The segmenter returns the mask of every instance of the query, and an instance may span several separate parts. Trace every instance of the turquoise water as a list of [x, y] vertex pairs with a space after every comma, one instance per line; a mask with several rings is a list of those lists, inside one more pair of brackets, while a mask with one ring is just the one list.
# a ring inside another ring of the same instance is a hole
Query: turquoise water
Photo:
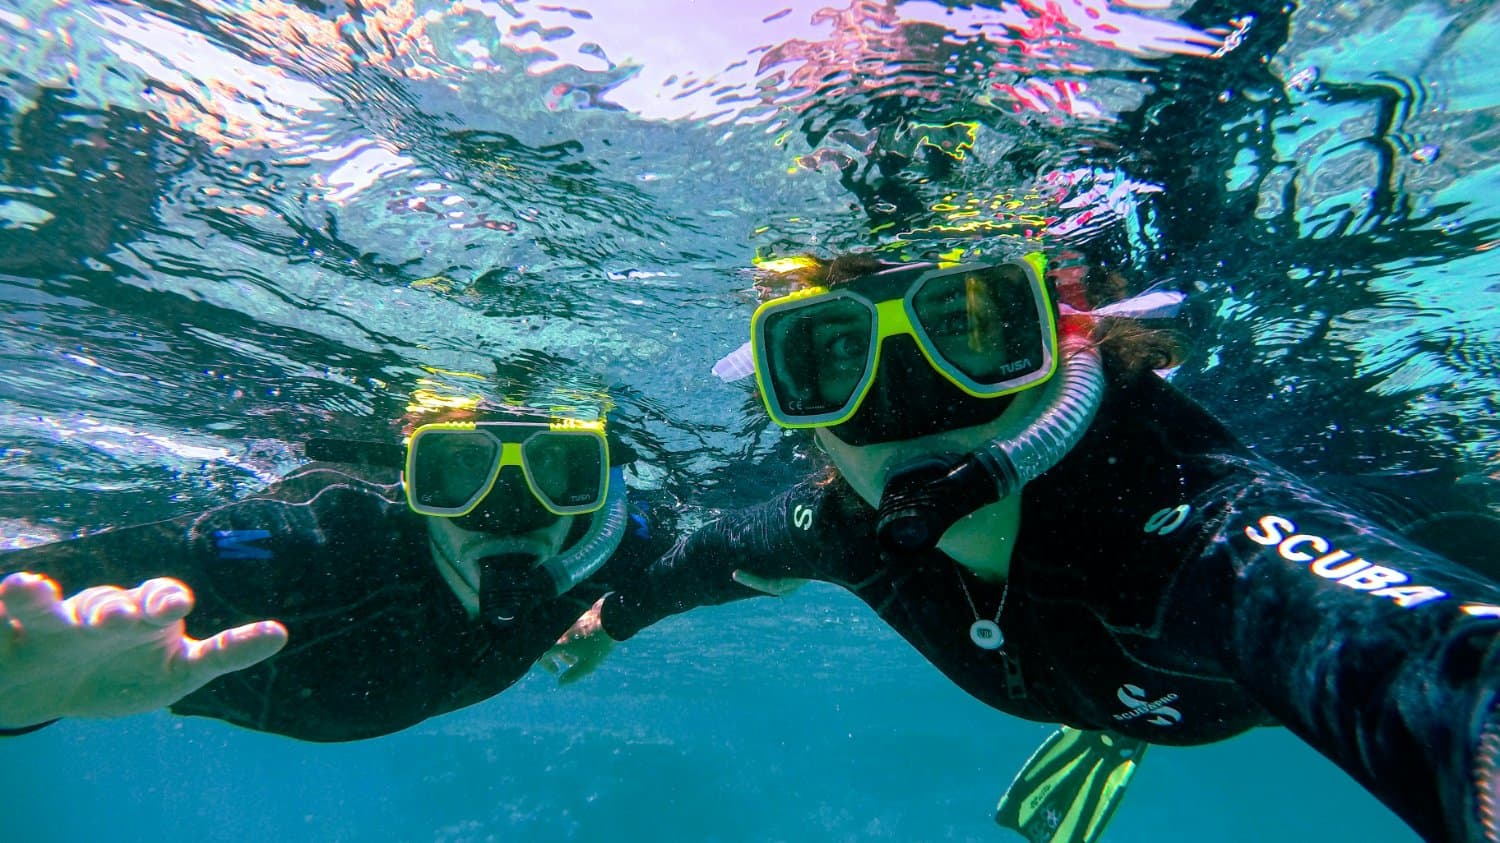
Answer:
[[[1195, 350], [1173, 378], [1267, 455], [1309, 474], [1445, 470], [1485, 489], [1496, 477], [1500, 305], [1494, 36], [1500, 13], [1492, 3], [988, 3], [953, 9], [934, 3], [594, 3], [571, 9], [550, 3], [0, 2], [0, 329], [7, 355], [0, 371], [0, 546], [14, 547], [181, 514], [255, 491], [299, 461], [300, 442], [314, 433], [368, 431], [402, 408], [421, 379], [501, 371], [533, 382], [531, 401], [561, 400], [606, 385], [643, 459], [632, 482], [676, 496], [684, 523], [758, 498], [796, 474], [804, 444], [769, 427], [745, 390], [713, 379], [708, 368], [745, 339], [753, 259], [874, 247], [895, 255], [1004, 254], [1035, 246], [1112, 261], [1138, 291], [1158, 282], [1191, 295], [1178, 325]], [[0, 747], [4, 840], [245, 840], [1007, 840], [988, 819], [995, 799], [1046, 728], [1002, 717], [959, 693], [846, 594], [813, 586], [778, 604], [719, 608], [668, 621], [620, 647], [593, 678], [563, 690], [539, 674], [495, 699], [384, 740], [320, 747], [168, 715], [64, 724]], [[1412, 839], [1410, 832], [1324, 760], [1269, 729], [1213, 748], [1153, 750], [1109, 833], [1112, 840]]]
[[[611, 661], [583, 683], [559, 690], [540, 674], [485, 703], [373, 742], [313, 746], [193, 718], [152, 715], [122, 722], [70, 722], [5, 748], [11, 839], [72, 841], [119, 833], [126, 840], [243, 840], [247, 839], [496, 841], [661, 840], [708, 841], [1023, 840], [990, 822], [995, 799], [1049, 729], [999, 715], [951, 686], [858, 603], [830, 586], [797, 592], [776, 616], [750, 607], [715, 608], [664, 623], [618, 648]], [[1415, 835], [1334, 767], [1281, 730], [1266, 730], [1227, 743], [1195, 749], [1152, 749], [1110, 829], [1109, 841], [1415, 840]]]

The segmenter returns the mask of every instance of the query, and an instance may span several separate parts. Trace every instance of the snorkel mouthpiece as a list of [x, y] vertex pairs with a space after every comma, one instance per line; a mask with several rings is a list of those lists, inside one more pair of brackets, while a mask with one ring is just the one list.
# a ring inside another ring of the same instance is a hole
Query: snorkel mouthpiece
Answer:
[[1001, 499], [1019, 487], [1020, 483], [1012, 465], [999, 462], [987, 451], [981, 450], [965, 457], [956, 463], [937, 461], [924, 462], [893, 476], [883, 492], [878, 512], [877, 536], [883, 546], [903, 552], [918, 552], [933, 548], [945, 531], [964, 516]]
[[1045, 384], [1036, 410], [1019, 421], [1020, 430], [1008, 430], [957, 462], [925, 461], [894, 475], [887, 481], [878, 509], [877, 536], [883, 548], [906, 553], [931, 550], [954, 523], [982, 507], [1005, 498], [1055, 465], [1077, 444], [1094, 418], [1104, 390], [1103, 366], [1098, 352], [1083, 337], [1069, 336], [1062, 341], [1062, 364], [1057, 375]]
[[535, 564], [537, 560], [530, 554], [507, 553], [485, 557], [478, 560], [477, 565], [480, 575], [480, 614], [485, 621], [495, 626], [512, 623], [526, 607], [534, 602], [538, 594], [546, 593], [551, 587], [550, 578]]
[[478, 561], [480, 576], [480, 614], [491, 625], [501, 626], [514, 622], [521, 613], [541, 601], [562, 595], [593, 574], [610, 559], [623, 541], [629, 518], [623, 469], [611, 468], [611, 478], [605, 506], [590, 516], [591, 522], [587, 531], [571, 549], [541, 560], [529, 554], [506, 553], [485, 557]]

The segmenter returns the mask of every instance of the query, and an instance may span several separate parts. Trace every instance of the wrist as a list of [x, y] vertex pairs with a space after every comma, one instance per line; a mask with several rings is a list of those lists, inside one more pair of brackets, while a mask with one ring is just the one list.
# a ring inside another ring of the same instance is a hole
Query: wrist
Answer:
[[610, 629], [608, 617], [617, 612], [618, 607], [613, 606], [620, 599], [615, 592], [608, 592], [596, 602], [591, 610], [591, 614], [600, 634], [612, 642], [623, 641], [627, 636], [618, 635]]

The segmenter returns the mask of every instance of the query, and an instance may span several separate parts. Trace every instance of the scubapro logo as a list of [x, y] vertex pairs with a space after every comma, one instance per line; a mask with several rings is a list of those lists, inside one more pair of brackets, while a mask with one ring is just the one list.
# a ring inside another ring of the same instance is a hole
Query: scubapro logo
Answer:
[[1165, 508], [1158, 511], [1149, 518], [1143, 528], [1145, 532], [1165, 536], [1179, 528], [1187, 519], [1192, 510], [1191, 506], [1183, 504], [1172, 508]]
[[1393, 568], [1371, 563], [1344, 550], [1335, 548], [1329, 540], [1319, 535], [1298, 532], [1297, 525], [1289, 519], [1276, 515], [1264, 515], [1257, 523], [1244, 529], [1244, 535], [1256, 544], [1275, 548], [1281, 558], [1293, 563], [1306, 564], [1313, 574], [1352, 589], [1392, 600], [1398, 606], [1407, 608], [1448, 597], [1447, 592], [1428, 586], [1411, 584], [1409, 575]]
[[812, 508], [801, 504], [796, 504], [793, 509], [792, 520], [794, 525], [804, 531], [811, 529], [813, 522], [813, 513]]
[[1149, 702], [1146, 698], [1146, 692], [1141, 688], [1132, 684], [1123, 684], [1117, 692], [1117, 698], [1131, 710], [1112, 715], [1115, 720], [1124, 722], [1147, 716], [1147, 722], [1155, 725], [1167, 727], [1176, 725], [1184, 719], [1181, 712], [1169, 704], [1179, 700], [1179, 694], [1172, 692]]

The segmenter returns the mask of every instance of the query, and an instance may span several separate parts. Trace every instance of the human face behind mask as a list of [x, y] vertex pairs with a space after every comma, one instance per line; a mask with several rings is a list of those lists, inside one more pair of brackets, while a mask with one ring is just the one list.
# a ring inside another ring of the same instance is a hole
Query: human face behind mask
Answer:
[[[938, 474], [999, 437], [1013, 435], [1035, 416], [1039, 398], [1035, 387], [1049, 380], [1057, 369], [1057, 333], [1051, 301], [1041, 276], [1045, 262], [1040, 254], [1009, 263], [942, 268], [926, 264], [881, 268], [832, 288], [815, 286], [762, 304], [752, 321], [752, 346], [758, 385], [772, 419], [786, 427], [813, 427], [823, 447], [856, 491], [881, 513], [882, 544], [888, 543], [887, 524], [899, 545], [939, 548], [977, 570], [1003, 575], [1018, 522], [1018, 500], [974, 501], [970, 510], [962, 509], [963, 496], [945, 495], [918, 478]], [[941, 521], [907, 518], [901, 505], [915, 487], [920, 501], [937, 494], [953, 514]], [[902, 492], [890, 498], [890, 516], [884, 504], [891, 477], [902, 474]]]
[[[1009, 402], [1001, 400], [1051, 379], [1057, 368], [1057, 336], [1050, 299], [1041, 278], [1042, 257], [1034, 255], [1005, 264], [940, 267], [927, 264], [882, 268], [834, 287], [812, 287], [763, 303], [752, 318], [751, 341], [757, 384], [772, 420], [788, 428], [827, 428], [846, 443], [857, 446], [912, 439], [983, 423], [998, 417]], [[923, 412], [903, 412], [913, 401], [922, 401]]]
[[529, 421], [520, 422], [441, 423], [420, 427], [408, 438], [405, 483], [411, 509], [427, 517], [434, 553], [441, 572], [471, 615], [496, 615], [499, 620], [514, 618], [529, 589], [541, 586], [536, 571], [540, 564], [562, 553], [579, 517], [589, 516], [603, 506], [608, 484], [608, 448], [600, 430]]

